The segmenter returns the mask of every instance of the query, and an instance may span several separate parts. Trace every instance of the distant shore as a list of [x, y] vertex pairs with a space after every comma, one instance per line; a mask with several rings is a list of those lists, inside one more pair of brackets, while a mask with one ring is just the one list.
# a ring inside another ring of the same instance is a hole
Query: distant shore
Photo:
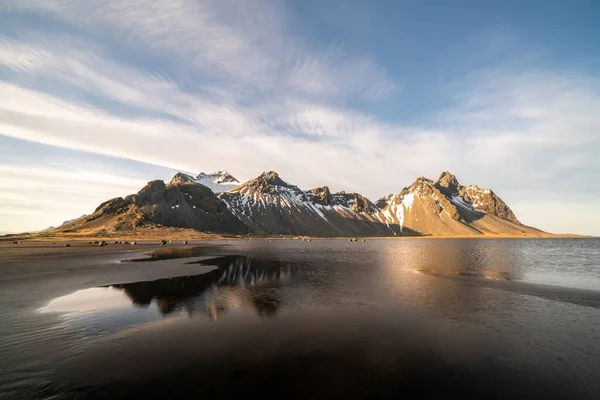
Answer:
[[[84, 255], [93, 250], [102, 254], [113, 251], [106, 248], [121, 251], [134, 251], [152, 247], [152, 248], [161, 247], [161, 241], [166, 241], [166, 246], [191, 246], [214, 242], [277, 241], [320, 241], [324, 240], [351, 241], [409, 240], [424, 239], [435, 240], [480, 239], [580, 239], [595, 238], [591, 236], [575, 235], [516, 236], [500, 235], [458, 236], [407, 236], [385, 237], [319, 237], [297, 236], [227, 236], [201, 233], [187, 230], [148, 234], [139, 234], [124, 233], [117, 235], [90, 236], [80, 235], [63, 235], [59, 236], [35, 235], [16, 235], [0, 237], [0, 262], [20, 260], [26, 260], [30, 257], [35, 258], [43, 258], [55, 254], [68, 254], [74, 256], [80, 253]], [[107, 243], [106, 247], [99, 246], [102, 241]], [[41, 252], [32, 251], [33, 248], [39, 248]]]
[[21, 241], [59, 242], [80, 241], [100, 241], [104, 240], [108, 242], [117, 241], [130, 241], [191, 240], [201, 240], [205, 241], [222, 240], [300, 240], [304, 239], [319, 240], [348, 240], [352, 238], [374, 240], [397, 239], [497, 239], [501, 238], [512, 239], [544, 239], [553, 238], [557, 239], [564, 238], [595, 238], [595, 236], [571, 234], [551, 234], [547, 233], [538, 235], [499, 235], [495, 234], [469, 235], [423, 235], [389, 236], [354, 236], [332, 237], [280, 235], [266, 236], [244, 235], [236, 235], [205, 233], [187, 229], [157, 229], [156, 231], [122, 232], [107, 234], [87, 234], [83, 233], [54, 235], [42, 234], [13, 234], [0, 236], [0, 242]]

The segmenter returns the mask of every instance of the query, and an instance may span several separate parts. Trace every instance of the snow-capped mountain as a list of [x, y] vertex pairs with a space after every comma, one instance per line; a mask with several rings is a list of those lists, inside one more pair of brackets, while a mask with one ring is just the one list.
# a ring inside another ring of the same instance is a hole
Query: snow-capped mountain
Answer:
[[274, 171], [266, 172], [242, 184], [224, 170], [211, 174], [200, 174], [196, 177], [181, 173], [176, 174], [167, 186], [163, 181], [152, 181], [137, 194], [110, 200], [100, 205], [92, 215], [81, 218], [55, 230], [115, 231], [133, 229], [154, 224], [173, 227], [190, 228], [205, 232], [240, 233], [253, 233], [259, 235], [301, 235], [326, 237], [341, 236], [471, 235], [493, 234], [502, 235], [545, 235], [541, 231], [521, 224], [512, 211], [492, 190], [460, 185], [455, 176], [445, 171], [436, 181], [421, 176], [408, 187], [380, 199], [375, 203], [357, 193], [331, 192], [327, 186], [303, 190], [285, 181]]
[[324, 236], [346, 236], [350, 235], [379, 236], [390, 234], [389, 228], [378, 222], [373, 215], [375, 207], [367, 198], [355, 193], [330, 193], [328, 186], [305, 191], [282, 180], [276, 172], [266, 172], [234, 189], [219, 195], [231, 212], [253, 231], [268, 234], [282, 234]]
[[211, 189], [215, 193], [227, 191], [236, 188], [240, 183], [238, 180], [226, 171], [218, 171], [208, 174], [202, 172], [195, 177], [191, 175], [183, 173], [177, 173], [170, 182], [170, 184], [193, 183], [201, 184]]
[[195, 182], [202, 184], [208, 187], [216, 193], [230, 190], [240, 185], [239, 181], [226, 171], [218, 171], [208, 174], [202, 172], [196, 177]]
[[466, 187], [459, 184], [455, 176], [445, 171], [436, 181], [422, 177], [417, 178], [414, 183], [396, 194], [384, 197], [377, 202], [378, 209], [377, 218], [384, 223], [400, 227], [398, 231], [394, 230], [394, 234], [398, 235], [417, 232], [422, 234], [443, 235], [512, 234], [510, 235], [538, 234], [542, 232], [523, 225], [517, 219], [512, 211], [493, 191], [475, 186]]
[[105, 232], [112, 233], [122, 231], [128, 231], [160, 225], [170, 227], [189, 228], [204, 232], [227, 233], [244, 233], [248, 230], [241, 221], [229, 212], [225, 204], [218, 199], [215, 193], [205, 186], [186, 179], [186, 174], [177, 174], [167, 186], [162, 180], [151, 181], [136, 194], [109, 200], [99, 205], [91, 215], [80, 218], [56, 229], [68, 232], [84, 231], [91, 234]]

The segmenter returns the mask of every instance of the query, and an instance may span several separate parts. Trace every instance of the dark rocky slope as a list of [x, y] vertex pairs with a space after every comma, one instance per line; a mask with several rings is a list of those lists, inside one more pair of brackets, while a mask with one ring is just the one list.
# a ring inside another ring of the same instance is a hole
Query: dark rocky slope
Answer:
[[196, 183], [174, 178], [168, 186], [161, 180], [151, 181], [136, 194], [121, 198], [112, 199], [99, 205], [92, 214], [59, 228], [63, 232], [82, 231], [87, 231], [95, 233], [101, 230], [108, 232], [114, 232], [132, 230], [153, 225], [183, 228], [190, 228], [205, 232], [226, 233], [243, 233], [247, 231], [246, 226], [228, 210], [226, 206], [209, 188]]
[[269, 171], [229, 191], [218, 195], [228, 206], [231, 212], [253, 231], [258, 233], [276, 235], [284, 234], [329, 237], [334, 236], [386, 236], [392, 234], [389, 227], [376, 219], [374, 215], [376, 208], [373, 203], [358, 193], [331, 193], [327, 186], [305, 191], [282, 180], [277, 173]]

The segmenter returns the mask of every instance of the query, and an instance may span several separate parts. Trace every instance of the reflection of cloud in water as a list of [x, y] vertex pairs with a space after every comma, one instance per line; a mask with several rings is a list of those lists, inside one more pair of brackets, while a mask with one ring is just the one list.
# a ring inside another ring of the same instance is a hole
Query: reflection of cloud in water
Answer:
[[206, 265], [215, 265], [217, 269], [202, 275], [116, 285], [111, 286], [123, 290], [131, 300], [133, 304], [139, 307], [149, 307], [154, 301], [162, 315], [167, 315], [183, 309], [190, 315], [202, 314], [215, 319], [221, 314], [230, 309], [241, 307], [251, 307], [261, 316], [270, 316], [276, 314], [279, 308], [281, 295], [279, 290], [252, 290], [252, 286], [289, 280], [292, 275], [292, 270], [289, 264], [241, 256], [228, 256], [200, 262]]
[[116, 310], [125, 309], [131, 307], [131, 303], [127, 299], [119, 294], [117, 289], [111, 288], [98, 287], [77, 291], [67, 296], [59, 297], [49, 302], [46, 306], [42, 307], [39, 311], [43, 312], [62, 313], [68, 314], [72, 312], [82, 313], [91, 312], [98, 310]]

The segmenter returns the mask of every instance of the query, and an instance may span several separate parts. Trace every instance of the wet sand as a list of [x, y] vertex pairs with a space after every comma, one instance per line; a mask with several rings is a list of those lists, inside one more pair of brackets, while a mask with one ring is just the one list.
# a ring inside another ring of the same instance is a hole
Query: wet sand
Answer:
[[[517, 280], [533, 265], [540, 265], [554, 242], [411, 240], [349, 243], [337, 240], [312, 242], [255, 240], [179, 242], [161, 246], [157, 240], [136, 245], [110, 244], [102, 248], [82, 240], [64, 248], [61, 242], [0, 243], [0, 353], [4, 355], [0, 368], [0, 397], [35, 398], [68, 392], [66, 398], [145, 398], [156, 396], [187, 399], [190, 393], [219, 399], [243, 396], [301, 398], [417, 396], [422, 397], [503, 398], [598, 398], [600, 388], [595, 378], [600, 370], [597, 326], [600, 291], [534, 284]], [[36, 312], [52, 299], [107, 285], [117, 285], [110, 293], [119, 294], [126, 308], [73, 315]], [[127, 259], [145, 259], [155, 250], [192, 256], [146, 262], [120, 262]], [[221, 255], [243, 262], [217, 266], [197, 263]], [[477, 273], [489, 269], [509, 272], [493, 275], [515, 279], [501, 280], [485, 279]], [[256, 264], [260, 257], [286, 261], [283, 268], [280, 264]], [[173, 283], [164, 288], [158, 280], [177, 277]], [[537, 257], [527, 266], [518, 255], [530, 257]], [[598, 259], [591, 246], [587, 249], [593, 262]], [[573, 257], [566, 254], [564, 263], [572, 263]]]
[[[24, 242], [14, 245], [10, 242], [0, 242], [0, 287], [10, 287], [11, 291], [0, 291], [0, 302], [7, 304], [18, 302], [25, 307], [40, 307], [51, 298], [81, 289], [118, 283], [135, 282], [141, 280], [153, 280], [172, 277], [201, 274], [211, 271], [214, 267], [197, 264], [189, 264], [190, 261], [203, 259], [208, 257], [183, 258], [158, 261], [147, 263], [121, 262], [126, 259], [145, 258], [152, 250], [182, 247], [181, 242], [161, 246], [158, 241], [139, 242], [135, 247], [129, 244], [110, 244], [103, 247], [83, 241], [69, 241], [70, 247], [65, 247], [63, 242]], [[215, 242], [203, 243], [209, 253], [214, 254]], [[196, 246], [203, 242], [191, 242], [186, 246]], [[223, 247], [226, 242], [218, 243]]]
[[50, 300], [80, 290], [118, 283], [149, 281], [172, 277], [204, 274], [213, 270], [214, 266], [187, 263], [191, 260], [200, 260], [206, 258], [201, 256], [190, 259], [175, 259], [144, 263], [122, 263], [122, 259], [144, 257], [153, 250], [168, 247], [175, 248], [182, 245], [172, 244], [163, 247], [156, 241], [141, 243], [137, 245], [111, 244], [103, 247], [83, 241], [69, 241], [70, 247], [64, 247], [64, 242], [22, 242], [16, 245], [5, 241], [0, 243], [0, 352], [3, 356], [0, 365], [0, 398], [47, 398], [44, 388], [48, 367], [62, 357], [62, 348], [81, 339], [63, 327], [59, 314], [40, 314], [34, 311], [47, 305]]
[[569, 288], [506, 280], [494, 279], [487, 279], [479, 277], [454, 275], [419, 271], [422, 273], [441, 278], [456, 281], [466, 285], [475, 285], [500, 290], [510, 291], [516, 293], [539, 297], [549, 300], [565, 302], [577, 305], [596, 308], [600, 309], [600, 291], [588, 290], [576, 288]]

